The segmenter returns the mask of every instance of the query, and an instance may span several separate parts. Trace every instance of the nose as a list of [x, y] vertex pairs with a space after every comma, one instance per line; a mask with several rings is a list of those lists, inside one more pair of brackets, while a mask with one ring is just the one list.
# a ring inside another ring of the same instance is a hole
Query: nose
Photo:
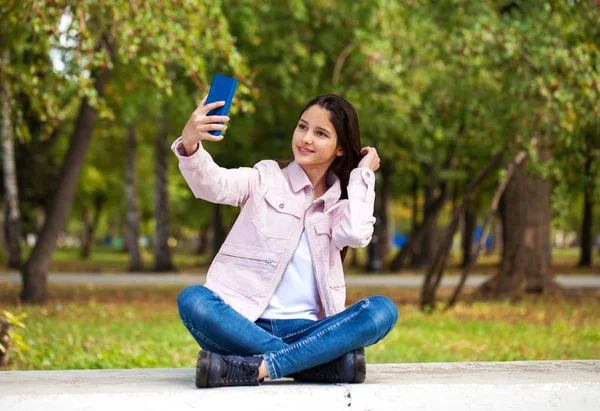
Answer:
[[312, 133], [308, 132], [306, 133], [305, 133], [302, 139], [303, 143], [306, 144], [312, 144], [313, 137]]

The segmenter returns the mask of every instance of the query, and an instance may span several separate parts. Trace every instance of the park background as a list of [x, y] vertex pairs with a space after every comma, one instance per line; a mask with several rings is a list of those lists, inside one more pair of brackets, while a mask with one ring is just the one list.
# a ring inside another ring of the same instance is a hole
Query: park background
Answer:
[[[376, 146], [382, 161], [377, 175], [376, 236], [370, 247], [349, 252], [345, 264], [347, 274], [423, 275], [422, 289], [348, 287], [348, 304], [373, 293], [389, 295], [400, 306], [400, 320], [388, 339], [367, 351], [369, 362], [451, 361], [600, 358], [600, 293], [593, 289], [566, 289], [553, 280], [556, 274], [597, 276], [600, 271], [594, 251], [600, 229], [598, 198], [600, 138], [600, 7], [599, 1], [418, 0], [412, 1], [256, 0], [188, 1], [3, 1], [0, 5], [2, 175], [0, 263], [3, 271], [20, 273], [22, 286], [0, 281], [0, 313], [5, 325], [0, 329], [13, 343], [1, 342], [0, 363], [10, 369], [108, 368], [193, 366], [197, 347], [178, 320], [175, 302], [179, 286], [142, 286], [54, 285], [47, 281], [50, 272], [101, 273], [204, 273], [240, 210], [195, 199], [180, 174], [170, 148], [218, 72], [239, 79], [225, 140], [204, 145], [219, 165], [227, 168], [253, 165], [264, 158], [289, 159], [291, 136], [303, 104], [319, 94], [337, 93], [349, 100], [358, 111], [364, 146]], [[442, 276], [472, 274], [489, 276], [484, 285], [457, 291], [439, 286]]]

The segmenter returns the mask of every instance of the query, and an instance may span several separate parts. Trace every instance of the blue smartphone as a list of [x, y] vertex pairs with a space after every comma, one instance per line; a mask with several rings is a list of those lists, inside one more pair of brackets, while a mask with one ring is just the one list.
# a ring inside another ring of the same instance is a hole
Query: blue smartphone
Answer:
[[[219, 74], [216, 74], [213, 79], [211, 85], [205, 104], [207, 104], [218, 101], [225, 101], [225, 105], [209, 111], [206, 116], [216, 115], [221, 116], [227, 116], [229, 111], [238, 82], [236, 79]], [[222, 130], [212, 130], [208, 132], [215, 136], [221, 135]], [[218, 124], [224, 124], [223, 122]]]

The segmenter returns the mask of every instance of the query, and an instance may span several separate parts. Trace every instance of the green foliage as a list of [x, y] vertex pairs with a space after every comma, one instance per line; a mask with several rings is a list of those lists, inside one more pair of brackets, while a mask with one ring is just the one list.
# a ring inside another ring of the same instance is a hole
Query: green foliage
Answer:
[[[44, 151], [38, 140], [49, 139], [55, 141], [47, 154], [54, 166], [66, 151], [80, 101], [86, 96], [102, 113], [80, 181], [74, 213], [74, 229], [78, 229], [81, 211], [103, 197], [107, 212], [116, 217], [124, 214], [123, 190], [126, 128], [133, 124], [138, 139], [137, 174], [144, 231], [151, 235], [154, 188], [154, 141], [165, 117], [170, 138], [176, 138], [218, 71], [240, 79], [231, 114], [232, 120], [223, 142], [205, 144], [217, 162], [224, 167], [251, 166], [263, 158], [290, 158], [290, 139], [301, 107], [317, 94], [338, 93], [349, 99], [359, 112], [363, 145], [376, 145], [383, 160], [391, 166], [393, 198], [409, 196], [413, 177], [422, 185], [435, 178], [464, 186], [498, 149], [508, 148], [507, 162], [523, 146], [531, 150], [530, 171], [551, 178], [554, 189], [554, 214], [556, 226], [571, 226], [581, 213], [577, 206], [583, 190], [600, 185], [598, 116], [600, 112], [600, 11], [594, 2], [553, 0], [545, 2], [440, 0], [390, 1], [285, 0], [276, 2], [229, 0], [208, 3], [191, 0], [168, 2], [114, 0], [107, 2], [62, 0], [19, 2], [12, 0], [0, 4], [4, 25], [0, 50], [10, 50], [12, 63], [0, 69], [0, 80], [11, 83], [16, 135]], [[195, 231], [208, 223], [212, 207], [194, 199], [171, 159], [169, 190], [174, 227]], [[28, 170], [32, 180], [49, 182], [56, 172], [41, 153], [36, 153]], [[95, 72], [109, 66], [113, 72], [102, 99], [92, 88]], [[44, 192], [27, 179], [26, 192], [39, 194], [30, 200], [40, 206]], [[443, 171], [450, 155], [457, 159], [456, 172]], [[490, 197], [496, 181], [485, 182], [482, 197]], [[591, 173], [583, 172], [588, 153], [594, 159]], [[106, 218], [100, 222], [105, 233], [110, 224]], [[530, 148], [533, 136], [539, 140], [538, 148]], [[114, 57], [102, 46], [110, 42]]]
[[[26, 328], [24, 320], [28, 318], [27, 314], [23, 312], [16, 314], [10, 311], [2, 310], [2, 315], [0, 318], [7, 322], [11, 328], [8, 328], [7, 335], [10, 346], [10, 353], [11, 357], [16, 357], [18, 361], [25, 361], [25, 353], [30, 350], [30, 346], [24, 341], [24, 335], [26, 332]], [[2, 340], [0, 340], [0, 353], [6, 354], [8, 348]]]

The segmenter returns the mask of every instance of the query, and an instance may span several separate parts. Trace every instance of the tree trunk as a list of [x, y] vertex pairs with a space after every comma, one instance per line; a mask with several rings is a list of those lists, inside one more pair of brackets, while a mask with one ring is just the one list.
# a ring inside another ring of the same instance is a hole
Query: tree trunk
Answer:
[[[506, 240], [504, 244], [504, 257], [500, 273], [483, 284], [477, 291], [480, 296], [491, 297], [512, 296], [523, 291], [527, 293], [540, 293], [557, 288], [551, 272], [550, 226], [551, 210], [550, 198], [551, 190], [550, 182], [539, 177], [527, 175], [523, 165], [516, 167], [513, 177], [509, 182], [504, 193], [506, 211], [505, 216], [506, 223], [503, 227]], [[541, 153], [547, 157], [548, 153]]]
[[200, 255], [204, 255], [207, 253], [208, 247], [209, 228], [210, 228], [209, 224], [203, 224], [201, 228], [199, 233], [198, 240], [197, 254]]
[[160, 272], [173, 271], [175, 268], [172, 262], [171, 251], [168, 244], [169, 234], [169, 220], [167, 174], [167, 162], [168, 126], [167, 119], [164, 113], [161, 119], [160, 130], [157, 136], [156, 143], [156, 162], [155, 205], [155, 213], [156, 225], [154, 251], [155, 258], [154, 271]]
[[358, 250], [355, 248], [350, 248], [351, 257], [350, 262], [350, 267], [358, 267], [359, 263], [358, 258]]
[[586, 190], [584, 194], [583, 219], [581, 230], [581, 250], [580, 259], [577, 266], [592, 267], [592, 235], [593, 213], [593, 206], [591, 196], [589, 192], [591, 190]]
[[410, 229], [411, 233], [415, 231], [418, 225], [418, 200], [419, 184], [417, 174], [416, 176], [416, 172], [413, 176], [413, 181], [411, 185], [412, 210], [411, 217], [411, 225]]
[[501, 254], [503, 245], [502, 238], [503, 237], [502, 224], [500, 216], [499, 217], [497, 212], [493, 220], [493, 227], [492, 232], [493, 237], [492, 246], [486, 252], [486, 254]]
[[83, 221], [82, 238], [82, 242], [80, 250], [80, 259], [88, 259], [90, 255], [91, 249], [92, 238], [93, 226], [91, 221], [92, 219], [90, 216], [91, 213], [89, 207], [85, 206], [83, 212]]
[[500, 199], [498, 210], [499, 214], [499, 218], [502, 229], [501, 236], [498, 240], [500, 245], [500, 269], [502, 266], [503, 262], [505, 259], [505, 252], [507, 243], [507, 239], [505, 227], [507, 223], [506, 208], [506, 204], [505, 195], [503, 194]]
[[[8, 255], [8, 267], [18, 269], [21, 265], [20, 222], [19, 196], [16, 171], [14, 147], [13, 125], [11, 119], [12, 115], [11, 104], [11, 95], [10, 84], [6, 78], [2, 84], [1, 106], [2, 114], [2, 123], [1, 127], [2, 133], [2, 158], [4, 182], [6, 197], [7, 210], [6, 215], [6, 240]], [[10, 50], [5, 50], [2, 55], [2, 65], [6, 67], [10, 64]]]
[[221, 210], [221, 205], [215, 203], [213, 206], [213, 214], [212, 218], [213, 232], [213, 237], [212, 258], [214, 259], [220, 248], [225, 240], [225, 232], [222, 221]]
[[136, 155], [137, 145], [134, 125], [130, 124], [127, 128], [127, 144], [126, 183], [125, 192], [127, 212], [126, 213], [126, 243], [128, 247], [129, 259], [129, 263], [128, 272], [142, 272], [144, 269], [138, 242], [139, 235], [140, 213], [137, 204], [136, 167]]
[[5, 219], [5, 215], [6, 214], [1, 211], [5, 209], [4, 206], [4, 202], [0, 200], [0, 255], [5, 255], [6, 245], [6, 235], [5, 231], [6, 227], [5, 223], [6, 217]]
[[[390, 264], [390, 271], [398, 271], [404, 268], [406, 261], [417, 253], [418, 244], [420, 244], [427, 231], [430, 224], [435, 224], [438, 215], [447, 200], [447, 184], [443, 182], [440, 186], [440, 194], [435, 199], [435, 201], [428, 203], [424, 208], [423, 220], [410, 234], [406, 244], [399, 251]], [[416, 211], [414, 210], [412, 214], [416, 216]]]
[[366, 265], [366, 271], [370, 273], [381, 272], [386, 260], [387, 255], [390, 247], [390, 241], [389, 237], [390, 229], [389, 209], [390, 169], [386, 162], [382, 162], [380, 170], [382, 178], [381, 184], [378, 184], [378, 191], [375, 211], [376, 221], [372, 240], [368, 247], [368, 259]]
[[499, 181], [488, 212], [483, 223], [482, 235], [474, 250], [471, 258], [463, 269], [459, 282], [445, 309], [448, 309], [455, 305], [470, 272], [476, 263], [479, 255], [485, 243], [485, 239], [487, 236], [493, 219], [505, 190], [514, 173], [516, 167], [523, 163], [526, 159], [527, 155], [526, 151], [521, 151], [507, 167], [504, 173], [504, 180]]
[[[44, 302], [46, 295], [47, 271], [56, 247], [58, 235], [63, 229], [70, 211], [82, 165], [91, 140], [98, 113], [96, 109], [88, 104], [88, 99], [84, 98], [81, 104], [74, 129], [71, 135], [70, 144], [62, 165], [55, 193], [50, 201], [44, 224], [37, 243], [22, 270], [23, 285], [21, 293], [21, 301], [28, 303], [40, 303]], [[99, 96], [103, 96], [105, 87], [110, 75], [110, 71], [107, 67], [92, 74], [96, 91]], [[111, 46], [106, 41], [104, 46], [109, 49], [109, 53], [112, 57]]]
[[594, 176], [592, 171], [593, 163], [593, 156], [591, 150], [591, 143], [587, 137], [588, 142], [586, 146], [585, 178], [583, 213], [583, 220], [581, 230], [581, 251], [578, 266], [592, 267], [592, 246], [593, 210], [593, 206]]
[[379, 215], [381, 219], [381, 223], [379, 235], [379, 257], [384, 265], [387, 260], [387, 256], [389, 255], [390, 247], [391, 220], [389, 216], [390, 202], [390, 177], [391, 169], [387, 163], [382, 162], [380, 168], [381, 176], [382, 176], [380, 188]]
[[471, 259], [473, 246], [474, 235], [474, 231], [476, 227], [476, 207], [471, 206], [466, 209], [463, 217], [464, 219], [461, 246], [462, 244], [462, 258], [461, 267], [466, 267], [469, 263]]
[[421, 292], [421, 309], [425, 310], [429, 307], [435, 307], [436, 292], [442, 278], [447, 263], [452, 241], [459, 224], [460, 218], [469, 206], [472, 197], [478, 188], [492, 171], [496, 168], [503, 156], [503, 152], [499, 151], [490, 159], [486, 165], [469, 184], [463, 194], [463, 199], [461, 205], [454, 210], [450, 225], [445, 231], [441, 242], [436, 252], [435, 259], [430, 263], [426, 273]]
[[90, 211], [87, 206], [84, 210], [84, 225], [82, 239], [83, 239], [82, 244], [80, 256], [83, 259], [87, 259], [90, 257], [94, 239], [95, 232], [99, 222], [104, 202], [103, 198], [97, 198], [95, 201], [93, 211], [93, 215], [90, 219]]
[[435, 239], [438, 234], [437, 219], [439, 212], [438, 210], [433, 210], [432, 206], [435, 202], [434, 191], [438, 183], [434, 185], [429, 183], [425, 190], [425, 201], [423, 210], [424, 218], [424, 223], [422, 228], [423, 232], [413, 259], [411, 266], [419, 269], [428, 267], [436, 251], [436, 244]]

